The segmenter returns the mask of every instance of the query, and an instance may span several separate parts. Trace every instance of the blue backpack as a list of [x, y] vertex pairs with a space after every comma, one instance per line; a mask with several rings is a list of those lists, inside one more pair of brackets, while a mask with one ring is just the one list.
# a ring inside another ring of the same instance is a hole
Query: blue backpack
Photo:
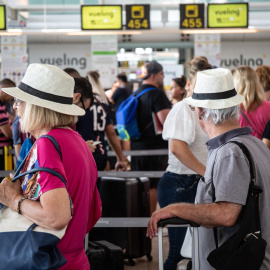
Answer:
[[116, 114], [117, 132], [118, 130], [119, 135], [123, 140], [138, 139], [141, 135], [137, 122], [136, 117], [137, 108], [139, 103], [138, 98], [148, 91], [151, 90], [156, 90], [156, 88], [147, 88], [137, 95], [136, 94], [137, 91], [129, 97], [124, 101], [122, 102], [117, 111]]

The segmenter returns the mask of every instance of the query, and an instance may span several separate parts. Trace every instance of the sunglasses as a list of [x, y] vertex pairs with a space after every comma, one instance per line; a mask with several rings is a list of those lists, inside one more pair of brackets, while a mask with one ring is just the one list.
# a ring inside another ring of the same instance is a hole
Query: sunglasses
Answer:
[[21, 102], [21, 100], [17, 98], [14, 98], [14, 104], [17, 105]]

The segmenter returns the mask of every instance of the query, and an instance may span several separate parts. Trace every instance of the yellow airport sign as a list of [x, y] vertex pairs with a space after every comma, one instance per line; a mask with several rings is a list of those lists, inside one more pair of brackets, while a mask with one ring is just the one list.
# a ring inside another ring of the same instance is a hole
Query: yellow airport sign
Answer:
[[0, 5], [0, 30], [6, 30], [6, 12], [5, 5]]
[[82, 5], [81, 8], [81, 26], [82, 30], [117, 30], [122, 29], [122, 6], [120, 5], [108, 5], [104, 6], [90, 5]]
[[229, 4], [208, 4], [208, 18], [207, 20], [208, 24], [208, 28], [244, 28], [248, 27], [248, 3], [231, 3]]
[[148, 4], [144, 5], [127, 5], [125, 6], [126, 16], [126, 29], [132, 30], [136, 30], [141, 29], [139, 30], [146, 29], [150, 29], [150, 5]]
[[204, 19], [205, 21], [204, 11], [205, 5], [203, 4], [180, 4], [180, 29], [193, 29], [204, 28]]

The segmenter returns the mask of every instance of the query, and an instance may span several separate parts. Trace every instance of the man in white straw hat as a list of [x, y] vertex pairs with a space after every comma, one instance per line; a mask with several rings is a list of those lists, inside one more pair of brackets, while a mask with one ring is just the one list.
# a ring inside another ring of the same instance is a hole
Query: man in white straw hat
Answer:
[[[11, 182], [6, 177], [0, 185], [0, 202], [44, 228], [52, 230], [59, 230], [67, 227], [65, 234], [57, 244], [58, 248], [67, 262], [61, 269], [74, 269], [89, 270], [90, 266], [86, 256], [83, 243], [85, 235], [95, 224], [101, 215], [101, 206], [100, 199], [96, 184], [98, 174], [94, 159], [86, 143], [78, 133], [70, 128], [76, 123], [78, 115], [84, 115], [85, 111], [73, 103], [74, 79], [62, 70], [55, 66], [39, 64], [30, 64], [22, 81], [18, 87], [8, 88], [2, 88], [3, 91], [14, 97], [14, 107], [17, 111], [20, 118], [21, 130], [30, 133], [37, 139], [30, 151], [23, 167], [20, 166], [19, 171], [24, 172], [39, 167], [44, 167], [55, 170], [65, 178], [66, 186], [59, 178], [48, 172], [43, 171], [35, 174], [31, 174], [21, 177], [19, 181]], [[58, 143], [60, 150], [47, 138], [41, 135], [48, 135]], [[68, 194], [74, 206], [72, 215]], [[10, 269], [2, 265], [3, 269]], [[46, 266], [40, 265], [41, 269]]]
[[[215, 237], [219, 247], [238, 230], [242, 215], [238, 216], [246, 202], [251, 177], [249, 163], [245, 155], [239, 146], [231, 141], [235, 141], [245, 145], [249, 152], [253, 161], [256, 184], [262, 188], [263, 192], [260, 196], [260, 209], [261, 233], [266, 242], [270, 243], [269, 217], [270, 209], [270, 200], [269, 196], [270, 186], [269, 176], [270, 172], [269, 162], [270, 158], [270, 151], [261, 141], [250, 135], [251, 129], [247, 127], [241, 128], [239, 124], [239, 104], [245, 99], [235, 91], [232, 76], [230, 70], [219, 68], [206, 71], [198, 72], [193, 95], [183, 100], [195, 109], [201, 127], [208, 135], [210, 139], [207, 143], [208, 151], [208, 158], [205, 175], [201, 179], [198, 185], [196, 197], [196, 205], [184, 203], [173, 204], [153, 213], [148, 225], [147, 235], [151, 238], [157, 234], [157, 224], [159, 220], [176, 216], [184, 219], [193, 221], [201, 225], [199, 229], [199, 251], [200, 269], [206, 270], [214, 269], [207, 260], [209, 253], [216, 248]], [[270, 269], [270, 245], [267, 245], [265, 256], [261, 267], [255, 269]], [[217, 230], [209, 229], [218, 226]], [[241, 267], [237, 269], [248, 269]]]

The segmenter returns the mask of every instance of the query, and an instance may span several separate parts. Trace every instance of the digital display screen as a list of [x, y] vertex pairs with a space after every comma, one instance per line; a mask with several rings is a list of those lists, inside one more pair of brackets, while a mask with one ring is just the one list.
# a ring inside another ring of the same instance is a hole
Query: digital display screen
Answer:
[[122, 29], [122, 6], [120, 5], [109, 5], [105, 6], [89, 5], [84, 5], [82, 6], [81, 7], [81, 26], [82, 30], [118, 30]]
[[208, 28], [244, 28], [248, 27], [248, 3], [232, 3], [230, 4], [208, 4], [208, 16], [207, 20], [208, 24]]

